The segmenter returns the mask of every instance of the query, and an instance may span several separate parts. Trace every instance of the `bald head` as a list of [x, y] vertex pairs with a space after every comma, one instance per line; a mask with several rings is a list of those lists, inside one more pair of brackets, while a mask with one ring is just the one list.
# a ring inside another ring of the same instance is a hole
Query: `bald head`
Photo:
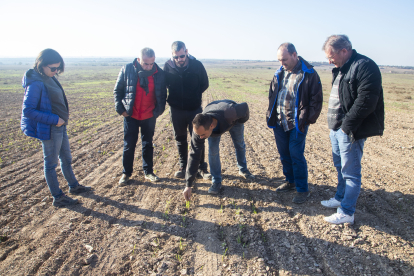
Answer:
[[293, 53], [297, 53], [295, 47], [292, 43], [288, 42], [284, 42], [286, 43], [282, 43], [279, 47], [278, 50], [281, 49], [285, 49], [289, 52], [288, 53], [292, 55]]

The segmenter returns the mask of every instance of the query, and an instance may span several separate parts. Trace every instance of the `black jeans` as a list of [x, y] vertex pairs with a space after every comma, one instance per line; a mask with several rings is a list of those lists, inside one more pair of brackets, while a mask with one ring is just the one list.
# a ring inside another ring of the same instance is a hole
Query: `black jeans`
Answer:
[[[201, 105], [198, 109], [191, 111], [187, 110], [183, 110], [172, 107], [170, 107], [170, 115], [171, 121], [173, 125], [174, 135], [176, 142], [177, 148], [178, 148], [180, 168], [184, 168], [185, 169], [187, 165], [188, 155], [187, 128], [190, 133], [190, 137], [192, 135], [193, 129], [192, 121], [196, 115], [202, 112]], [[207, 164], [208, 163], [204, 162], [205, 158], [205, 150], [203, 149], [199, 167], [201, 169], [207, 169]]]
[[134, 154], [136, 145], [138, 140], [139, 128], [141, 128], [142, 158], [143, 164], [143, 169], [145, 174], [153, 173], [153, 138], [156, 122], [156, 118], [154, 117], [144, 120], [137, 120], [131, 117], [124, 117], [124, 139], [123, 162], [123, 173], [130, 177], [133, 171]]

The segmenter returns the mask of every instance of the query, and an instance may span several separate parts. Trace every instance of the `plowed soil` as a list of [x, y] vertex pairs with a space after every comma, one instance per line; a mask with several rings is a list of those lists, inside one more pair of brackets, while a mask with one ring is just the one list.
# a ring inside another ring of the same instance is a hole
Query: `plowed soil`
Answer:
[[[222, 64], [206, 63], [211, 83], [203, 98], [203, 106], [213, 100], [226, 98], [249, 103], [251, 115], [245, 126], [246, 155], [249, 169], [257, 179], [247, 182], [238, 175], [234, 147], [228, 134], [223, 135], [220, 147], [224, 190], [217, 196], [208, 195], [209, 181], [198, 178], [191, 202], [187, 206], [182, 195], [185, 181], [172, 178], [178, 167], [178, 155], [167, 110], [158, 118], [154, 139], [154, 168], [161, 181], [153, 184], [144, 179], [139, 141], [137, 147], [132, 180], [126, 187], [118, 187], [117, 183], [122, 173], [123, 124], [113, 106], [112, 91], [119, 67], [69, 68], [60, 78], [68, 97], [71, 115], [69, 130], [74, 172], [81, 184], [93, 187], [93, 191], [76, 196], [82, 204], [66, 208], [52, 207], [52, 199], [44, 178], [41, 146], [37, 140], [25, 137], [19, 128], [23, 90], [19, 85], [24, 68], [0, 69], [1, 142], [0, 155], [0, 275], [414, 275], [414, 197], [413, 176], [414, 164], [413, 75], [397, 75], [405, 80], [404, 84], [388, 76], [383, 76], [386, 96], [386, 129], [382, 137], [369, 138], [366, 142], [362, 164], [363, 183], [353, 225], [332, 226], [322, 219], [337, 210], [322, 207], [320, 201], [333, 197], [336, 190], [336, 171], [333, 166], [326, 116], [330, 82], [330, 72], [320, 69], [324, 90], [324, 107], [318, 122], [310, 127], [307, 137], [306, 148], [311, 196], [306, 203], [299, 205], [291, 203], [295, 193], [277, 194], [274, 190], [284, 182], [281, 166], [272, 131], [266, 126], [265, 117], [268, 101], [266, 92], [276, 67], [274, 63], [229, 63]], [[394, 92], [404, 88], [405, 101], [393, 98]], [[64, 192], [68, 193], [67, 185], [58, 168], [59, 181]]]

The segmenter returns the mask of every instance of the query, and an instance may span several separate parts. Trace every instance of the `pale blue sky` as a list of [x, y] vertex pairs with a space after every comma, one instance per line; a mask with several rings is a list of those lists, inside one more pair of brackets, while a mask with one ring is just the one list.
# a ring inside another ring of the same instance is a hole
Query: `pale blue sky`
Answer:
[[170, 50], [171, 43], [177, 39], [185, 42], [190, 53], [200, 59], [246, 59], [275, 60], [277, 47], [284, 42], [292, 42], [301, 56], [310, 61], [327, 61], [321, 48], [326, 38], [332, 34], [347, 34], [356, 50], [382, 65], [399, 65], [414, 66], [414, 0], [322, 1], [224, 1], [191, 1], [187, 0], [175, 1], [108, 0], [94, 1], [79, 0], [63, 1], [38, 1], [0, 0], [0, 57], [34, 57], [45, 48], [52, 48], [60, 52], [63, 57], [116, 57], [137, 56], [140, 49], [147, 46], [153, 48], [157, 57], [167, 57], [171, 55]]

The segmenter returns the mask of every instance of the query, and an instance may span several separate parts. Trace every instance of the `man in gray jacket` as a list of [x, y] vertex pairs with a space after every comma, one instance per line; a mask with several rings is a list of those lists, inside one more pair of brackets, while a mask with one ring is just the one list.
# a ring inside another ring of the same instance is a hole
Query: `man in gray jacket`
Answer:
[[219, 145], [221, 135], [228, 131], [230, 133], [236, 151], [237, 165], [239, 169], [239, 174], [246, 179], [254, 179], [254, 177], [247, 168], [245, 153], [244, 132], [244, 124], [249, 118], [249, 109], [247, 103], [242, 103], [238, 104], [230, 100], [221, 100], [212, 102], [206, 106], [203, 112], [196, 115], [193, 121], [193, 130], [191, 142], [191, 149], [186, 172], [186, 187], [183, 193], [186, 200], [190, 200], [191, 195], [192, 185], [196, 176], [202, 153], [204, 146], [205, 139], [208, 138], [209, 148], [209, 162], [212, 178], [212, 184], [207, 193], [214, 194], [219, 194], [222, 184], [221, 169], [221, 165], [219, 153]]

